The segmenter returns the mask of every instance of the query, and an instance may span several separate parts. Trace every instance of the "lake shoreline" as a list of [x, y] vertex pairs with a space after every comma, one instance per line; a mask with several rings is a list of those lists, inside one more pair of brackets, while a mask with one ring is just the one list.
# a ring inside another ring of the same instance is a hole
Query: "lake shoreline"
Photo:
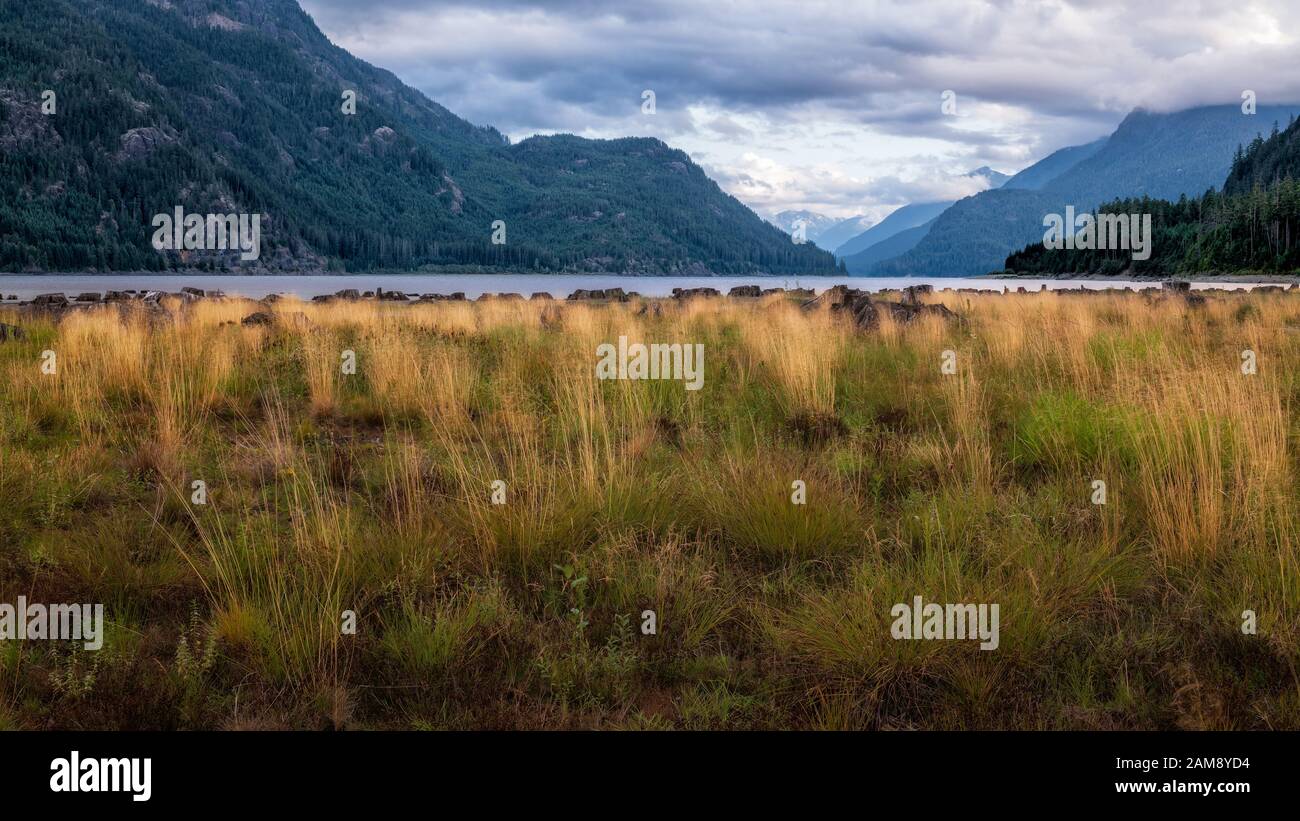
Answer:
[[[562, 300], [574, 292], [618, 289], [645, 298], [667, 298], [677, 290], [714, 289], [725, 295], [735, 288], [810, 290], [816, 294], [841, 285], [877, 294], [925, 284], [937, 292], [971, 290], [1050, 290], [1123, 288], [1138, 290], [1160, 284], [1160, 279], [1036, 277], [857, 277], [848, 275], [795, 277], [741, 276], [687, 276], [629, 277], [616, 275], [500, 274], [458, 274], [454, 275], [404, 274], [240, 275], [170, 274], [78, 274], [0, 275], [0, 305], [11, 305], [43, 295], [62, 293], [71, 301], [88, 292], [106, 298], [113, 292], [174, 293], [185, 288], [258, 300], [274, 294], [308, 300], [332, 295], [341, 290], [381, 291], [418, 297], [461, 293], [470, 300], [490, 294], [515, 293], [526, 298], [537, 292]], [[1299, 282], [1295, 277], [1233, 275], [1216, 278], [1188, 280], [1193, 288], [1230, 290]]]
[[1197, 283], [1225, 282], [1230, 283], [1284, 284], [1300, 284], [1300, 275], [1268, 274], [1206, 274], [1173, 276], [1141, 275], [1118, 276], [1093, 274], [1017, 274], [990, 273], [974, 278], [1006, 280], [1044, 280], [1106, 282], [1146, 282], [1157, 283], [1173, 279]]

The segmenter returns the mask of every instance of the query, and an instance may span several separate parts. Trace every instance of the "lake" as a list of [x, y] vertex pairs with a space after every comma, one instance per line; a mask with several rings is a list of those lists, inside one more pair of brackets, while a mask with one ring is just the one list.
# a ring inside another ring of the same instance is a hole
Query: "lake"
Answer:
[[[41, 293], [62, 292], [74, 297], [79, 293], [129, 289], [175, 291], [188, 286], [258, 299], [272, 293], [291, 294], [305, 299], [351, 287], [362, 291], [380, 288], [418, 294], [464, 292], [471, 300], [485, 293], [515, 292], [526, 296], [542, 290], [560, 299], [577, 289], [602, 289], [619, 287], [648, 296], [669, 296], [674, 288], [712, 287], [724, 292], [737, 285], [756, 284], [762, 287], [811, 288], [820, 291], [839, 284], [870, 291], [890, 290], [918, 284], [931, 284], [936, 288], [1028, 289], [1051, 288], [1143, 288], [1157, 284], [1147, 281], [1011, 279], [938, 277], [868, 278], [847, 276], [779, 277], [722, 276], [718, 277], [632, 277], [612, 275], [446, 275], [424, 274], [390, 275], [272, 275], [99, 274], [0, 274], [0, 295], [29, 299]], [[1193, 287], [1248, 288], [1264, 283], [1209, 281], [1193, 283]]]

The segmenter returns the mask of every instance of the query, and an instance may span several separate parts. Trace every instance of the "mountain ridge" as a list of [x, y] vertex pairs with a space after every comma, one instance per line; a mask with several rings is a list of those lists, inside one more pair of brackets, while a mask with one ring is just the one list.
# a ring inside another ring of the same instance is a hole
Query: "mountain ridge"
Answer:
[[935, 201], [933, 202], [909, 203], [896, 209], [875, 225], [836, 248], [836, 255], [842, 258], [846, 258], [866, 249], [902, 231], [927, 223], [951, 206], [952, 201]]
[[[836, 256], [844, 261], [850, 272], [865, 270], [866, 266], [881, 259], [879, 248], [868, 255], [863, 252], [883, 241], [893, 239], [889, 248], [899, 254], [915, 246], [926, 233], [913, 230], [922, 225], [931, 223], [935, 217], [955, 201], [936, 201], [908, 204], [894, 210], [880, 225], [889, 222], [889, 227], [883, 231], [872, 232], [870, 228], [842, 243], [834, 249]], [[983, 178], [988, 184], [988, 191], [1003, 187], [1012, 177], [985, 165], [960, 176], [967, 178]], [[894, 239], [895, 233], [906, 233], [910, 244]]]
[[[647, 273], [834, 273], [834, 256], [809, 245], [797, 245], [711, 181], [687, 155], [651, 137], [598, 141], [563, 135], [535, 137], [512, 144], [493, 128], [470, 124], [395, 77], [332, 44], [293, 0], [79, 0], [5, 1], [0, 30], [0, 139], [7, 147], [1, 159], [0, 270], [183, 270], [294, 271], [403, 269]], [[196, 213], [263, 212], [263, 257], [246, 266], [233, 254], [217, 251], [156, 251], [149, 243], [151, 216], [179, 206]], [[56, 90], [58, 113], [47, 117], [40, 112], [40, 89]], [[497, 220], [504, 222], [504, 244], [492, 243]], [[355, 92], [355, 113], [344, 113], [346, 91]]]
[[1221, 190], [1211, 190], [1196, 198], [1181, 197], [1176, 201], [1146, 197], [1116, 200], [1099, 206], [1098, 213], [1151, 215], [1151, 233], [1144, 258], [1138, 259], [1127, 249], [1046, 248], [1040, 240], [1008, 256], [1004, 267], [1018, 273], [1102, 275], [1179, 276], [1211, 272], [1280, 274], [1300, 269], [1300, 122], [1293, 118], [1284, 132], [1275, 128], [1267, 139], [1260, 137], [1236, 153]]
[[1008, 255], [1042, 235], [1042, 219], [1046, 213], [1061, 213], [1066, 205], [1074, 205], [1079, 212], [1116, 198], [1145, 196], [1175, 199], [1182, 195], [1195, 196], [1219, 185], [1231, 167], [1234, 147], [1249, 141], [1275, 120], [1300, 112], [1300, 105], [1261, 106], [1255, 116], [1244, 115], [1236, 105], [1205, 106], [1159, 115], [1140, 109], [1130, 113], [1097, 151], [1069, 167], [1038, 190], [1005, 187], [964, 198], [945, 211], [916, 246], [900, 256], [874, 264], [867, 273], [874, 276], [973, 275], [1001, 269]]
[[1103, 148], [1109, 137], [1104, 137], [1086, 144], [1066, 147], [1055, 151], [1011, 177], [1002, 187], [1009, 190], [1023, 189], [1032, 190], [1041, 190], [1048, 185], [1057, 177]]

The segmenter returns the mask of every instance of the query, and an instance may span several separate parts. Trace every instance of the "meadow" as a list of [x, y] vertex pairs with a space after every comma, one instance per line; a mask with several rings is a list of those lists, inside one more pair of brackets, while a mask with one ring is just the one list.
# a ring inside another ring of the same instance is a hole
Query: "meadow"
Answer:
[[[0, 640], [0, 727], [31, 729], [1161, 729], [1300, 729], [1300, 513], [1296, 454], [1300, 296], [1222, 292], [1201, 306], [1138, 294], [932, 294], [962, 318], [929, 317], [867, 331], [781, 296], [589, 304], [513, 301], [415, 303], [204, 300], [155, 312], [108, 305], [53, 318], [0, 308], [0, 321], [23, 326], [27, 338], [0, 342], [0, 601], [103, 602], [108, 623], [102, 650], [62, 641]], [[1001, 637], [996, 651], [970, 641], [893, 639], [890, 609], [913, 600], [999, 604]], [[596, 379], [597, 347], [618, 339], [704, 345], [703, 383]], [[276, 313], [273, 324], [241, 325], [256, 310]], [[42, 372], [43, 351], [55, 352], [54, 373]]]

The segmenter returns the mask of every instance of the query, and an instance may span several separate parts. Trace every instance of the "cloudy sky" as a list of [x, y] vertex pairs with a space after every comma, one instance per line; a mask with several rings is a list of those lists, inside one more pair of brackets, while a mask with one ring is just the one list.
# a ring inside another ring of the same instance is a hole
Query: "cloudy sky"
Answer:
[[[1240, 102], [1243, 89], [1255, 90], [1260, 103], [1300, 101], [1296, 33], [1300, 31], [1300, 2], [1109, 0], [1018, 2], [1007, 0], [546, 0], [300, 0], [332, 42], [387, 70], [474, 123], [494, 125], [516, 141], [538, 133], [568, 132], [588, 137], [655, 136], [687, 152], [727, 190], [762, 214], [801, 207], [836, 216], [863, 214], [879, 219], [901, 203], [967, 196], [980, 184], [962, 174], [985, 164], [1010, 174], [1058, 148], [1104, 136], [1136, 105], [1166, 111], [1200, 104]], [[955, 93], [956, 115], [941, 110], [944, 91]], [[655, 93], [655, 114], [643, 113], [643, 91]]]

